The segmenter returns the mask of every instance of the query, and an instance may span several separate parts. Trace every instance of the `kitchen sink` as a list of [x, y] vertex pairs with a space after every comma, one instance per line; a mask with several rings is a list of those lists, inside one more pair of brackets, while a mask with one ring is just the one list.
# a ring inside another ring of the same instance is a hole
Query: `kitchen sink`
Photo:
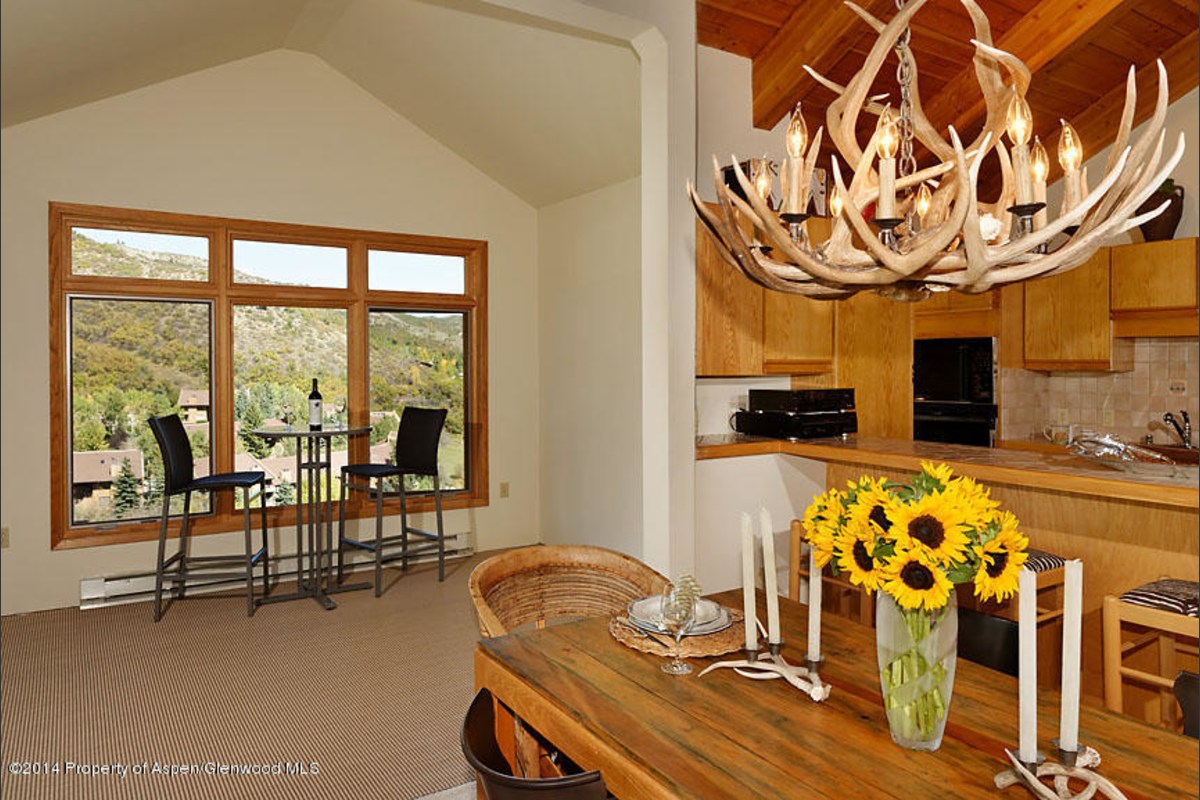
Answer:
[[1161, 454], [1171, 459], [1178, 465], [1195, 465], [1200, 464], [1200, 450], [1178, 446], [1155, 444], [1150, 445], [1140, 445], [1145, 449]]

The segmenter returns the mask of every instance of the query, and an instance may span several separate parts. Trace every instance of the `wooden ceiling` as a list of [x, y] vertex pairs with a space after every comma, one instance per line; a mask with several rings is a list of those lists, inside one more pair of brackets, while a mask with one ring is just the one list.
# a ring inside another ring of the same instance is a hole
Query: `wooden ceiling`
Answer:
[[[1123, 106], [1126, 74], [1131, 64], [1137, 71], [1139, 123], [1151, 114], [1158, 85], [1154, 59], [1161, 58], [1167, 68], [1172, 102], [1198, 85], [1198, 0], [976, 0], [990, 20], [993, 44], [1020, 57], [1034, 74], [1027, 97], [1033, 113], [1035, 131], [1051, 153], [1052, 181], [1060, 171], [1055, 156], [1061, 117], [1071, 122], [1081, 136], [1086, 159], [1112, 142]], [[860, 68], [876, 38], [875, 32], [839, 0], [697, 0], [698, 43], [752, 59], [754, 126], [770, 130], [801, 100], [810, 131], [825, 123], [824, 109], [835, 96], [803, 71], [804, 64], [843, 86]], [[927, 117], [944, 134], [951, 123], [967, 142], [982, 128], [984, 105], [972, 65], [974, 28], [959, 0], [929, 0], [913, 17], [911, 47], [918, 70], [920, 94]], [[898, 102], [894, 53], [878, 75], [872, 93], [890, 93], [893, 106]], [[886, 23], [896, 13], [895, 0], [857, 0], [861, 6]], [[860, 119], [860, 142], [866, 143], [875, 121], [866, 113]], [[833, 149], [826, 136], [819, 164], [827, 167]], [[998, 191], [998, 180], [981, 180], [981, 194]]]

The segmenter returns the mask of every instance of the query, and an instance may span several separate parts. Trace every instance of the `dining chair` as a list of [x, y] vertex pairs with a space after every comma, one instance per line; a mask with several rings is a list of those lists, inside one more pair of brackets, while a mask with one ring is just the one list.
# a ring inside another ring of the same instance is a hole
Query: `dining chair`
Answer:
[[665, 577], [641, 561], [614, 550], [588, 545], [536, 545], [502, 552], [487, 559], [475, 567], [469, 578], [469, 589], [483, 637], [496, 637], [525, 626], [542, 627], [549, 621], [608, 615], [624, 611], [632, 600], [660, 593], [668, 581]]
[[958, 656], [962, 658], [1012, 676], [1019, 675], [1019, 626], [1016, 621], [967, 608], [959, 607], [958, 612]]
[[1177, 676], [1174, 682], [1173, 690], [1182, 712], [1183, 722], [1183, 733], [1193, 738], [1200, 738], [1200, 674], [1193, 672], [1181, 671]]
[[461, 743], [464, 756], [478, 774], [487, 800], [522, 800], [535, 797], [552, 798], [559, 800], [602, 800], [608, 796], [602, 776], [597, 770], [557, 777], [537, 778], [516, 776], [501, 751], [496, 736], [495, 700], [489, 689], [479, 689], [467, 712], [461, 730]]
[[[212, 474], [198, 478], [194, 476], [193, 451], [184, 425], [177, 414], [149, 418], [148, 422], [159, 448], [164, 470], [163, 496], [156, 565], [153, 616], [155, 623], [161, 619], [163, 583], [169, 581], [174, 584], [177, 600], [184, 597], [187, 581], [195, 577], [208, 581], [245, 577], [247, 616], [253, 616], [256, 606], [253, 586], [255, 565], [262, 565], [263, 594], [268, 593], [270, 574], [267, 528], [265, 473], [261, 471], [245, 471]], [[188, 555], [188, 537], [191, 519], [190, 508], [192, 492], [226, 489], [243, 489], [244, 555], [192, 556]], [[171, 497], [184, 494], [178, 552], [166, 558], [166, 543]], [[251, 539], [251, 490], [257, 488], [260, 502], [262, 537], [261, 548], [254, 550]], [[221, 571], [234, 566], [242, 567], [237, 571]]]
[[[374, 581], [376, 598], [382, 593], [382, 565], [398, 557], [407, 571], [409, 559], [436, 550], [438, 558], [438, 580], [443, 582], [445, 575], [445, 539], [443, 521], [442, 496], [438, 460], [438, 448], [448, 409], [407, 406], [402, 411], [395, 447], [395, 460], [391, 463], [379, 464], [367, 463], [349, 464], [341, 468], [341, 487], [339, 501], [338, 583], [344, 579], [345, 547], [368, 551], [374, 555]], [[432, 477], [437, 531], [432, 532], [409, 525], [406, 501], [405, 477], [410, 475]], [[367, 541], [345, 536], [345, 505], [348, 490], [366, 491], [375, 504], [375, 537]], [[386, 495], [385, 481], [390, 478], [397, 478], [400, 514], [400, 533], [388, 537], [383, 536], [383, 503]], [[384, 553], [398, 544], [401, 550], [398, 555]], [[420, 538], [419, 544], [410, 547], [409, 536]], [[355, 477], [365, 482], [354, 482]]]

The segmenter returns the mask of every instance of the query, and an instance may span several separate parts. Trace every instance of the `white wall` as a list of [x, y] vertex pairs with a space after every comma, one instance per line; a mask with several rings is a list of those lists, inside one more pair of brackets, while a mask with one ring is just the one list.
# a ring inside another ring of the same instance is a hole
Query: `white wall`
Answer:
[[[147, 570], [153, 566], [153, 544], [143, 543], [51, 552], [49, 545], [49, 355], [43, 339], [48, 328], [47, 202], [53, 200], [478, 239], [489, 241], [490, 506], [447, 515], [448, 532], [473, 531], [480, 551], [537, 541], [538, 471], [536, 446], [537, 368], [537, 212], [314, 57], [290, 51], [273, 51], [6, 129], [0, 135], [3, 164], [0, 216], [4, 231], [0, 276], [2, 379], [0, 463], [4, 524], [10, 526], [12, 544], [0, 560], [0, 609], [6, 613], [77, 604], [80, 578]], [[510, 481], [512, 496], [499, 500], [498, 481]]]
[[640, 182], [634, 179], [539, 210], [539, 270], [540, 412], [541, 528], [544, 542], [601, 545], [639, 556], [642, 550], [642, 522], [639, 504], [629, 500], [641, 496], [641, 417], [640, 254]]
[[[1163, 158], [1168, 158], [1176, 146], [1178, 135], [1183, 132], [1186, 142], [1185, 154], [1170, 176], [1185, 189], [1183, 214], [1173, 238], [1186, 238], [1200, 236], [1200, 208], [1197, 204], [1197, 195], [1200, 191], [1200, 89], [1194, 89], [1168, 107], [1164, 128], [1166, 134], [1163, 146]], [[1101, 182], [1111, 146], [1088, 158], [1084, 165], [1088, 171], [1088, 183], [1092, 188]], [[1052, 217], [1057, 213], [1062, 201], [1062, 185], [1061, 180], [1047, 187], [1047, 201]], [[1124, 234], [1115, 238], [1116, 243], [1127, 241], [1141, 241], [1140, 235]], [[1131, 131], [1130, 142], [1135, 142], [1145, 128], [1145, 122]], [[1057, 138], [1053, 141], [1044, 142], [1052, 158], [1056, 157]]]

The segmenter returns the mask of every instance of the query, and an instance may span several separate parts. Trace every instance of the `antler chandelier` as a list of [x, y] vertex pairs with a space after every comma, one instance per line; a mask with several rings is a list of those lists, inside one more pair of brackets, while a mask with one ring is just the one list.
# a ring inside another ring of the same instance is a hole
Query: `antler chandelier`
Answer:
[[[992, 46], [989, 21], [974, 0], [960, 0], [974, 23], [975, 70], [986, 104], [986, 120], [977, 139], [965, 147], [952, 125], [946, 142], [924, 115], [917, 89], [917, 71], [909, 46], [909, 22], [926, 0], [898, 1], [899, 13], [886, 25], [852, 2], [845, 3], [879, 34], [861, 70], [844, 87], [804, 67], [813, 78], [839, 96], [828, 106], [826, 120], [831, 141], [853, 172], [847, 187], [837, 156], [833, 156], [829, 206], [834, 222], [829, 240], [810, 244], [804, 230], [810, 183], [825, 128], [810, 141], [798, 104], [787, 130], [787, 162], [781, 176], [782, 214], [771, 208], [772, 165], [764, 159], [753, 162], [749, 177], [734, 158], [733, 167], [741, 192], [727, 185], [715, 156], [714, 173], [719, 210], [712, 212], [688, 184], [693, 204], [725, 261], [767, 289], [837, 300], [868, 289], [895, 300], [921, 300], [938, 291], [983, 292], [996, 286], [1065, 272], [1086, 261], [1105, 241], [1160, 214], [1168, 203], [1138, 216], [1135, 212], [1173, 169], [1185, 151], [1182, 132], [1172, 156], [1161, 164], [1168, 93], [1167, 73], [1159, 60], [1156, 111], [1135, 143], [1129, 143], [1136, 101], [1134, 70], [1129, 71], [1123, 115], [1102, 179], [1089, 192], [1078, 134], [1064, 121], [1058, 154], [1064, 173], [1064, 204], [1052, 222], [1045, 210], [1046, 150], [1037, 139], [1030, 148], [1032, 118], [1025, 96], [1032, 75], [1020, 58]], [[899, 115], [868, 92], [892, 48], [898, 53]], [[984, 204], [977, 199], [980, 165], [994, 150], [1001, 171], [1002, 187], [998, 201]], [[880, 117], [874, 133], [864, 149], [857, 141], [856, 122], [862, 110]], [[915, 138], [941, 163], [919, 170], [913, 152]], [[875, 215], [868, 223], [862, 212], [874, 203]], [[1001, 142], [1001, 132], [1008, 133], [1011, 151]]]

